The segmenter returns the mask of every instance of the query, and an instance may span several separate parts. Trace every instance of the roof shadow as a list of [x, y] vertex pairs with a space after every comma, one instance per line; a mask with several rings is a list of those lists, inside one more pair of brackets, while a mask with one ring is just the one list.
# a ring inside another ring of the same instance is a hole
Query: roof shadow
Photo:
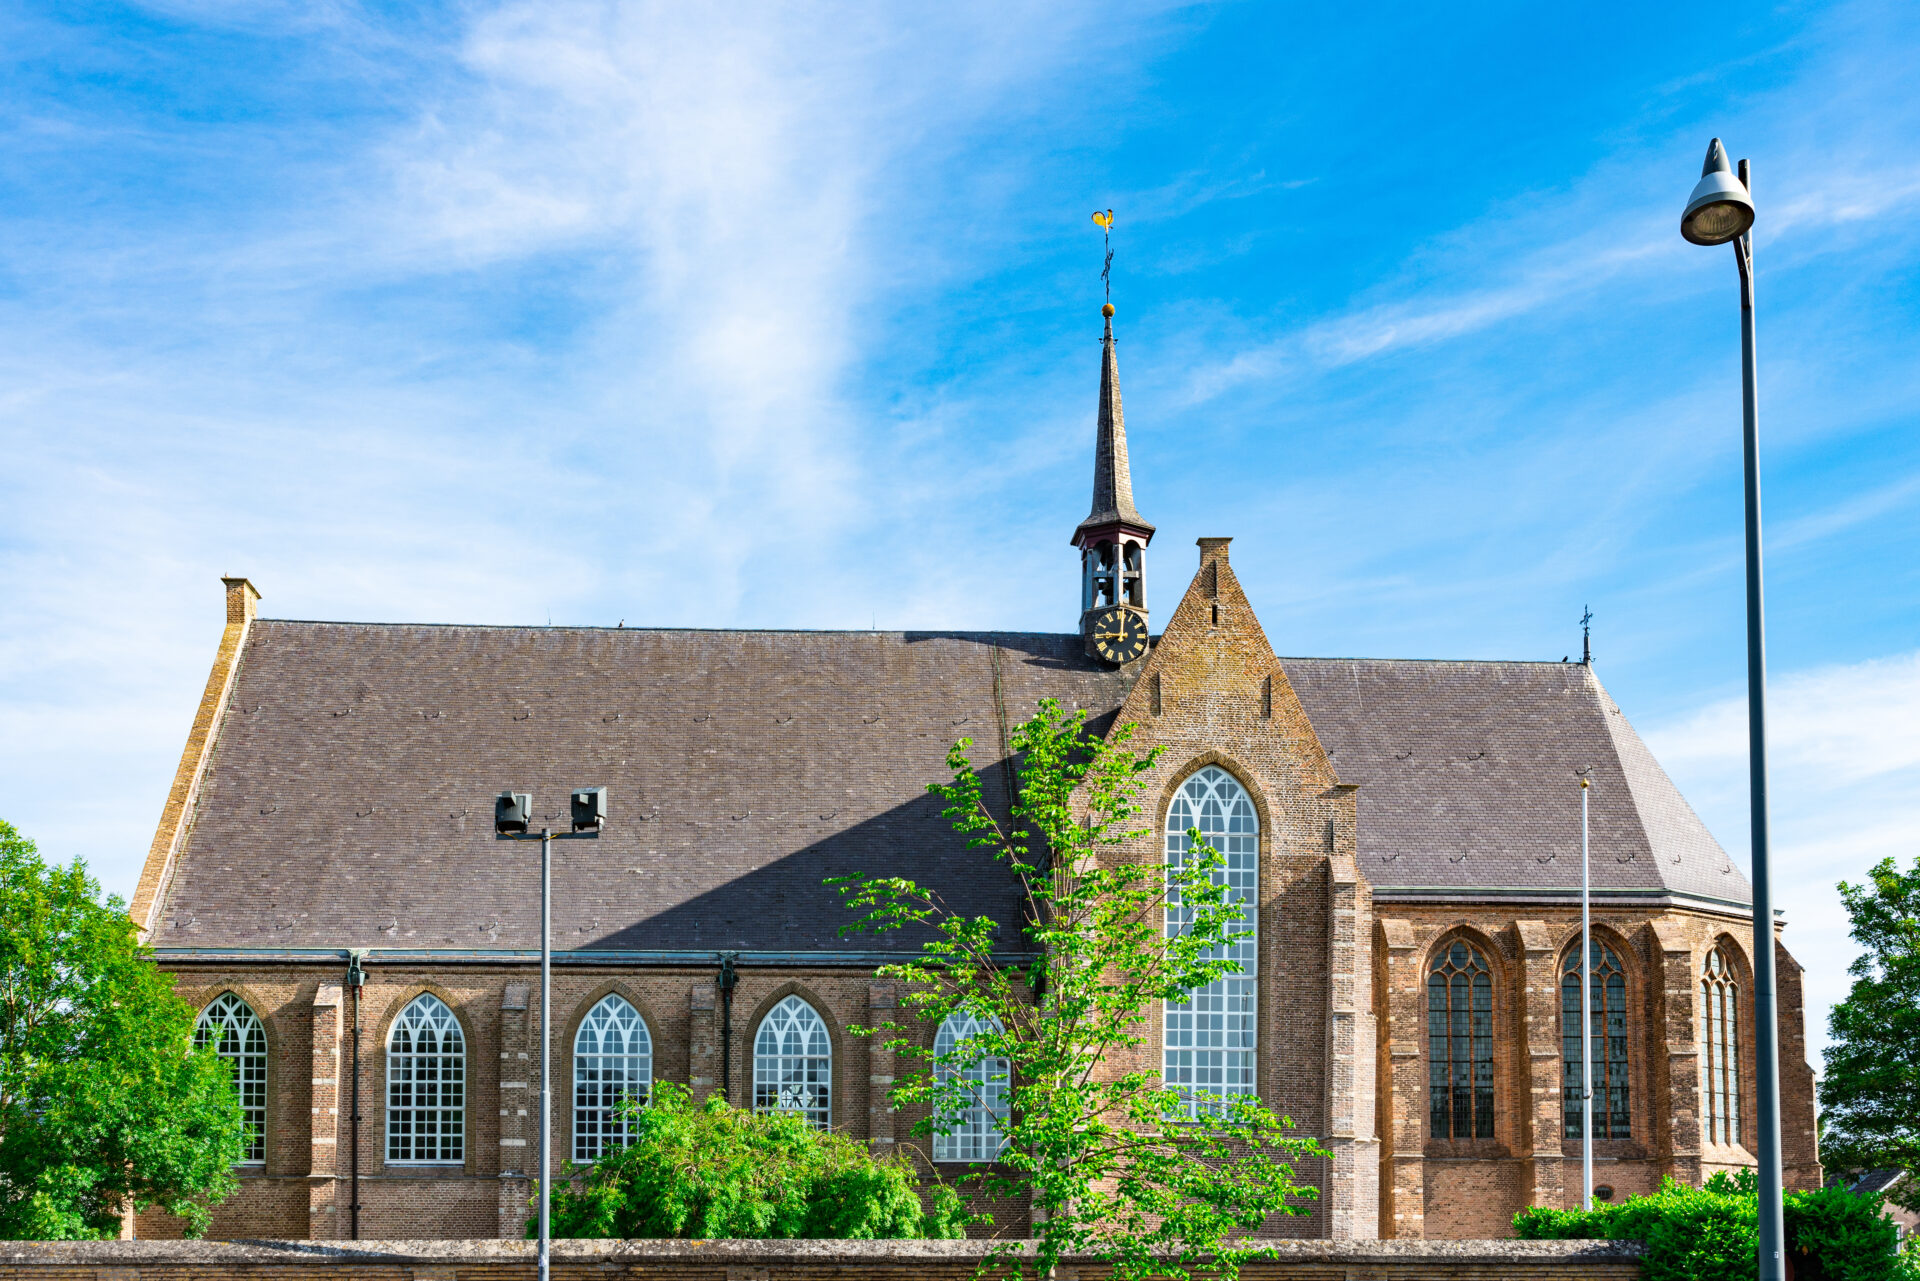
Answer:
[[[935, 894], [944, 910], [970, 917], [987, 916], [999, 922], [1006, 950], [1022, 950], [1023, 895], [1016, 875], [988, 850], [972, 848], [942, 815], [946, 802], [927, 793], [750, 870], [715, 888], [680, 901], [652, 915], [577, 945], [581, 950], [915, 951], [938, 935], [932, 927], [841, 933], [860, 919], [830, 878], [904, 876]], [[1010, 768], [1004, 759], [980, 768], [984, 801], [997, 818], [1006, 815]]]

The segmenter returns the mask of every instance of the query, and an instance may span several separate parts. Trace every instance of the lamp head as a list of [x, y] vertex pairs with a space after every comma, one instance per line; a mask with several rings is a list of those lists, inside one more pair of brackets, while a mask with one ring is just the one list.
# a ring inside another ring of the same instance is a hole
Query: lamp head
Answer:
[[1710, 246], [1727, 243], [1746, 233], [1754, 222], [1755, 212], [1749, 191], [1734, 173], [1719, 139], [1714, 137], [1709, 146], [1700, 179], [1690, 197], [1682, 217], [1681, 230], [1683, 237], [1691, 243]]
[[495, 833], [503, 835], [523, 833], [527, 831], [531, 815], [531, 794], [513, 792], [509, 789], [497, 795], [495, 809]]
[[573, 788], [570, 799], [572, 830], [577, 831], [598, 831], [605, 825], [608, 815], [606, 787]]

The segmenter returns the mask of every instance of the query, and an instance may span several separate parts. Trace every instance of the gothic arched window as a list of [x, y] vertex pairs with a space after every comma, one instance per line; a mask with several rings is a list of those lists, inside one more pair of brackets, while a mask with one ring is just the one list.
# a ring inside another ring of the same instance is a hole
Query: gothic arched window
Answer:
[[650, 1097], [651, 1071], [651, 1042], [648, 1028], [636, 1009], [618, 994], [609, 994], [596, 1003], [582, 1022], [575, 1036], [573, 1064], [574, 1114], [573, 1160], [583, 1162], [595, 1161], [608, 1149], [626, 1147], [631, 1141], [631, 1126], [618, 1112], [624, 1103], [633, 1099], [644, 1105]]
[[267, 1044], [263, 1024], [253, 1010], [238, 996], [228, 991], [217, 997], [198, 1017], [193, 1038], [195, 1047], [212, 1046], [215, 1054], [229, 1065], [248, 1130], [247, 1145], [241, 1164], [264, 1164], [265, 1156], [264, 1134], [267, 1108]]
[[991, 1161], [997, 1159], [1006, 1142], [1001, 1127], [1009, 1113], [1008, 1100], [1010, 1065], [1006, 1058], [968, 1051], [968, 1043], [978, 1035], [998, 1033], [1001, 1029], [996, 1021], [982, 1020], [966, 1011], [956, 1011], [943, 1022], [935, 1039], [935, 1055], [949, 1060], [935, 1069], [941, 1081], [964, 1081], [974, 1102], [963, 1111], [945, 1118], [945, 1127], [935, 1132], [934, 1161]]
[[397, 1164], [458, 1163], [464, 1161], [464, 1037], [455, 1015], [439, 998], [425, 992], [410, 1002], [394, 1022], [388, 1041], [387, 1162]]
[[1492, 1055], [1491, 976], [1486, 957], [1468, 942], [1456, 940], [1433, 960], [1429, 980], [1430, 1129], [1433, 1139], [1493, 1138], [1494, 1131], [1494, 1099]]
[[1735, 1144], [1741, 1141], [1740, 1108], [1741, 1084], [1739, 1060], [1738, 1009], [1739, 987], [1733, 971], [1720, 948], [1710, 949], [1703, 967], [1701, 982], [1701, 1029], [1702, 1051], [1700, 1056], [1705, 1137], [1714, 1143]]
[[[1590, 950], [1591, 1052], [1593, 1060], [1593, 1093], [1596, 1103], [1591, 1130], [1595, 1139], [1625, 1139], [1630, 1137], [1625, 973], [1619, 956], [1596, 939]], [[1580, 1026], [1581, 1002], [1578, 947], [1565, 959], [1562, 982], [1563, 1076], [1563, 1109], [1565, 1137], [1578, 1138], [1581, 1132], [1583, 1053]]]
[[756, 1112], [787, 1110], [799, 1112], [816, 1125], [825, 1129], [831, 1122], [831, 1045], [825, 1024], [811, 1005], [797, 995], [784, 998], [764, 1017], [755, 1039], [754, 1078], [754, 1108]]
[[[1224, 879], [1229, 899], [1244, 905], [1245, 917], [1229, 928], [1249, 935], [1224, 947], [1224, 956], [1239, 962], [1243, 972], [1224, 977], [1193, 992], [1186, 1000], [1166, 1002], [1162, 1077], [1169, 1087], [1183, 1092], [1197, 1108], [1203, 1100], [1255, 1094], [1256, 1023], [1258, 880], [1258, 816], [1245, 790], [1227, 771], [1208, 765], [1182, 783], [1169, 808], [1164, 834], [1168, 867], [1179, 868], [1190, 853], [1189, 829], [1198, 829], [1204, 841], [1220, 853], [1225, 867], [1215, 875]], [[1175, 937], [1189, 924], [1190, 914], [1170, 895], [1165, 919], [1168, 937]]]

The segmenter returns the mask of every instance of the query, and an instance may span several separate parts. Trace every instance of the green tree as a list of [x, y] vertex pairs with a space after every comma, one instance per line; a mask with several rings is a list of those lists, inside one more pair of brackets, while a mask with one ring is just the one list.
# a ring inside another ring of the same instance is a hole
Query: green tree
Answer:
[[[658, 1081], [649, 1106], [627, 1108], [633, 1143], [604, 1153], [578, 1186], [557, 1186], [552, 1209], [555, 1237], [818, 1239], [958, 1238], [964, 1234], [962, 1207], [953, 1189], [936, 1185], [923, 1203], [912, 1168], [901, 1157], [875, 1158], [861, 1142], [816, 1128], [794, 1112], [755, 1113], [733, 1108], [717, 1095], [696, 1106], [686, 1086]], [[537, 1215], [527, 1221], [528, 1237], [537, 1234]]]
[[[1244, 914], [1225, 886], [1221, 856], [1190, 831], [1191, 851], [1174, 866], [1136, 859], [1126, 850], [1146, 835], [1140, 793], [1159, 751], [1133, 752], [1129, 725], [1100, 738], [1050, 698], [1013, 735], [1019, 786], [1006, 823], [989, 811], [964, 738], [949, 753], [952, 782], [930, 785], [957, 830], [1006, 865], [1024, 891], [1024, 939], [1006, 939], [995, 920], [953, 913], [934, 892], [906, 878], [840, 878], [841, 889], [863, 917], [851, 930], [933, 929], [919, 959], [879, 971], [906, 982], [905, 1007], [923, 1021], [918, 1028], [892, 1022], [873, 1029], [907, 1064], [891, 1095], [897, 1106], [929, 1109], [919, 1134], [947, 1129], [993, 1087], [1006, 1096], [1005, 1149], [996, 1164], [975, 1166], [965, 1180], [992, 1195], [1026, 1197], [1034, 1210], [1035, 1271], [1045, 1276], [1065, 1254], [1092, 1254], [1108, 1260], [1117, 1277], [1188, 1276], [1196, 1263], [1230, 1280], [1244, 1261], [1272, 1253], [1249, 1236], [1272, 1215], [1302, 1213], [1315, 1190], [1296, 1183], [1291, 1161], [1327, 1154], [1252, 1097], [1200, 1101], [1166, 1087], [1158, 1071], [1125, 1067], [1143, 1045], [1151, 1009], [1239, 970], [1225, 946], [1251, 933], [1234, 927]], [[941, 1053], [922, 1034], [957, 1013], [973, 1016], [978, 1031]], [[1166, 929], [1168, 904], [1183, 907], [1184, 928]], [[1003, 1257], [1018, 1274], [1026, 1264], [1009, 1244]]]
[[11, 825], [0, 820], [0, 1087], [0, 1239], [74, 1239], [114, 1235], [125, 1207], [159, 1205], [185, 1218], [190, 1235], [204, 1233], [211, 1205], [236, 1190], [231, 1166], [243, 1156], [246, 1130], [228, 1068], [212, 1054], [191, 1047], [194, 1011], [172, 991], [172, 979], [154, 966], [117, 897], [103, 900], [83, 864], [49, 867]]
[[[1833, 1008], [1829, 1017], [1832, 1042], [1825, 1053], [1825, 1074], [1819, 1090], [1823, 1109], [1822, 1160], [1828, 1169], [1844, 1171], [1902, 1167], [1920, 1176], [1920, 859], [1904, 873], [1890, 857], [1873, 868], [1866, 884], [1838, 886], [1850, 917], [1852, 938], [1865, 950], [1849, 968], [1854, 980], [1848, 997]], [[1910, 1177], [1897, 1186], [1892, 1197], [1910, 1209], [1920, 1210], [1920, 1177]]]

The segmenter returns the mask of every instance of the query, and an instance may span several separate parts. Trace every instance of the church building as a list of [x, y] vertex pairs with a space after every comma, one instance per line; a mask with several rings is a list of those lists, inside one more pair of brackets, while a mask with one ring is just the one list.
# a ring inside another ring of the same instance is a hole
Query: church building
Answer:
[[[1148, 1063], [1196, 1094], [1252, 1091], [1332, 1154], [1298, 1171], [1320, 1194], [1307, 1215], [1272, 1222], [1271, 1234], [1335, 1239], [1504, 1237], [1522, 1206], [1573, 1206], [1580, 1196], [1579, 779], [1590, 779], [1594, 926], [1592, 1122], [1598, 1193], [1612, 1200], [1753, 1163], [1752, 949], [1776, 948], [1784, 1144], [1788, 1187], [1820, 1183], [1799, 967], [1775, 939], [1752, 937], [1749, 887], [1608, 694], [1590, 663], [1280, 657], [1234, 572], [1227, 537], [1200, 537], [1196, 564], [1148, 552], [1157, 532], [1133, 499], [1110, 306], [1103, 340], [1091, 511], [1070, 533], [1081, 571], [1075, 631], [790, 631], [346, 623], [262, 618], [253, 582], [226, 578], [226, 629], [132, 905], [133, 918], [200, 1017], [198, 1035], [232, 1063], [253, 1134], [237, 1194], [215, 1211], [213, 1236], [233, 1238], [469, 1238], [522, 1235], [536, 1155], [539, 1044], [551, 1047], [556, 1171], [624, 1141], [614, 1104], [670, 1080], [756, 1108], [784, 1108], [948, 1176], [999, 1151], [990, 1111], [929, 1142], [886, 1100], [894, 1056], [847, 1029], [895, 1016], [901, 992], [874, 971], [912, 945], [894, 936], [843, 936], [850, 915], [828, 877], [910, 875], [965, 913], [995, 915], [1017, 948], [1020, 898], [1011, 873], [953, 833], [928, 792], [956, 738], [971, 737], [990, 806], [1007, 804], [1009, 732], [1046, 696], [1162, 750], [1147, 787], [1152, 833], [1131, 856], [1162, 861], [1198, 825], [1251, 905], [1244, 971], [1149, 1016]], [[572, 788], [605, 787], [609, 818], [598, 838], [554, 843], [552, 1017], [539, 1004], [539, 843], [495, 840], [493, 799], [505, 788], [531, 796], [533, 825], [566, 828]], [[139, 1236], [177, 1236], [180, 1223], [155, 1210], [138, 1218]], [[1024, 1207], [996, 1205], [1001, 1231], [1024, 1232]]]

